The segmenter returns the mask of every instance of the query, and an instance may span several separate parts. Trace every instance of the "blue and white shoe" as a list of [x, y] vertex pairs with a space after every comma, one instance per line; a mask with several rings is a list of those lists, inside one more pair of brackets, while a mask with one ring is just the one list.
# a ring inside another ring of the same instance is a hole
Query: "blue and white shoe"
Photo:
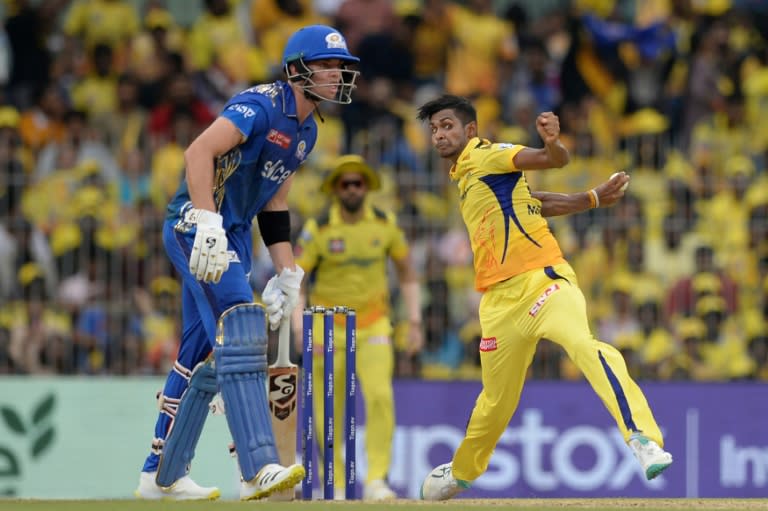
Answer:
[[628, 443], [634, 454], [640, 463], [645, 473], [647, 480], [651, 480], [658, 476], [672, 464], [673, 460], [672, 455], [664, 450], [655, 442], [639, 433], [635, 433], [630, 438]]
[[467, 481], [459, 480], [453, 477], [452, 470], [452, 463], [448, 463], [437, 466], [429, 473], [422, 484], [420, 491], [420, 499], [425, 500], [436, 501], [447, 500], [451, 498], [470, 487], [471, 483]]

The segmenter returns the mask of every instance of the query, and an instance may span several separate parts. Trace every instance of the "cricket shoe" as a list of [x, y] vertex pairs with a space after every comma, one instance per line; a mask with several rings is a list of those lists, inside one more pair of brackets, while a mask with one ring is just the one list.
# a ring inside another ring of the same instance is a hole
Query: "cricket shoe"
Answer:
[[138, 499], [157, 500], [214, 500], [220, 498], [220, 492], [218, 488], [214, 487], [202, 487], [195, 483], [187, 474], [179, 479], [173, 484], [166, 488], [159, 486], [156, 482], [156, 472], [141, 472], [140, 476], [139, 485], [134, 494]]
[[673, 461], [672, 455], [664, 450], [654, 441], [638, 433], [634, 433], [630, 438], [628, 443], [634, 454], [640, 463], [648, 480], [652, 480], [659, 475], [671, 465]]
[[438, 500], [447, 500], [470, 487], [471, 483], [467, 481], [459, 480], [453, 477], [452, 470], [452, 463], [448, 463], [437, 466], [430, 472], [422, 484], [420, 491], [420, 498], [423, 500], [437, 501]]
[[365, 500], [379, 501], [386, 500], [392, 500], [397, 498], [396, 494], [387, 484], [384, 480], [376, 479], [365, 485], [363, 496]]
[[276, 464], [268, 464], [263, 467], [251, 481], [242, 481], [240, 491], [240, 500], [254, 500], [263, 498], [279, 491], [291, 489], [305, 477], [305, 471], [302, 465], [296, 464], [286, 467]]

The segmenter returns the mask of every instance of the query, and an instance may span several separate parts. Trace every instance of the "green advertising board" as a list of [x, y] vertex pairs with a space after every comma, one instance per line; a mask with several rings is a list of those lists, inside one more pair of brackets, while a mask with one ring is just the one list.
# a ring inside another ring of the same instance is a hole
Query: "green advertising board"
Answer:
[[[158, 412], [155, 396], [165, 380], [156, 378], [124, 378], [0, 377], [0, 496], [52, 499], [132, 498], [142, 464], [149, 451]], [[239, 478], [235, 460], [229, 456], [228, 446], [231, 440], [224, 416], [208, 416], [190, 475], [202, 485], [215, 485], [221, 488], [223, 498], [236, 498]]]

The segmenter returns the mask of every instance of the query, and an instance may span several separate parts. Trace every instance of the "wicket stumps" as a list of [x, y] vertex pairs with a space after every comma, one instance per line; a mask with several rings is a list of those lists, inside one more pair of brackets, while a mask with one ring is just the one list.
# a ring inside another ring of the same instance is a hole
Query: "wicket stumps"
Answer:
[[302, 483], [302, 498], [309, 501], [312, 497], [313, 465], [312, 458], [314, 443], [313, 380], [314, 314], [323, 314], [324, 392], [323, 460], [324, 466], [322, 486], [324, 500], [334, 500], [334, 350], [334, 321], [336, 313], [345, 317], [346, 333], [346, 392], [345, 415], [345, 497], [348, 501], [356, 499], [356, 350], [356, 313], [354, 309], [342, 306], [329, 307], [313, 306], [303, 309], [303, 352], [302, 357], [303, 375], [301, 408], [302, 414], [302, 457], [306, 475]]

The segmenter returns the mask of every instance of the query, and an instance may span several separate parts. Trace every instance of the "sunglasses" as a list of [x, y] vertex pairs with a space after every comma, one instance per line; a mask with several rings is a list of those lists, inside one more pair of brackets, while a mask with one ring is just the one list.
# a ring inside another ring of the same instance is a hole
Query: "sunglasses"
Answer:
[[340, 188], [344, 190], [351, 188], [349, 187], [354, 187], [359, 188], [363, 187], [365, 183], [362, 179], [357, 179], [353, 180], [343, 180], [339, 182]]

